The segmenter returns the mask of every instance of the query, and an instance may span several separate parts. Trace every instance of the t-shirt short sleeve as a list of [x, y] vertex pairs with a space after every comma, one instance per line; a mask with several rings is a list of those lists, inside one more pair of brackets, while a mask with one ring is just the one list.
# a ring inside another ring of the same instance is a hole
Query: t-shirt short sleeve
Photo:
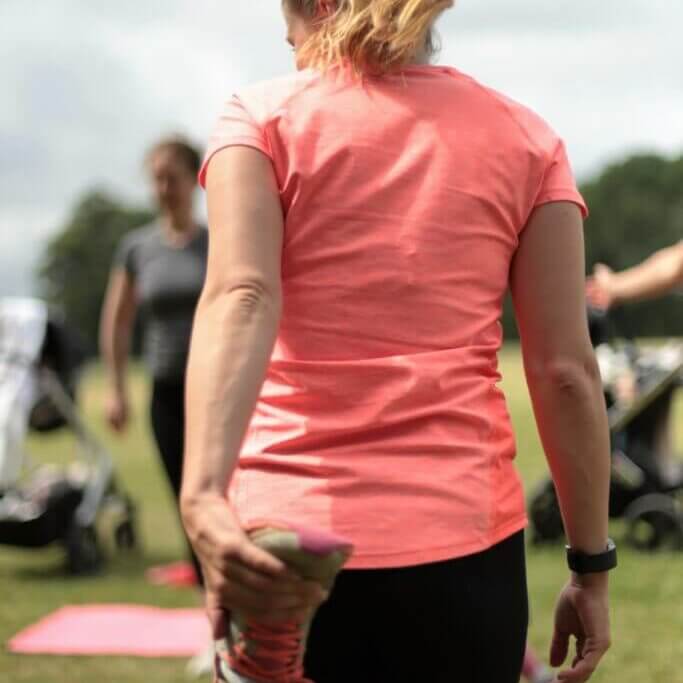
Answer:
[[121, 240], [115, 252], [112, 267], [122, 269], [132, 278], [137, 277], [137, 258], [136, 253], [139, 240], [136, 231], [125, 235]]
[[534, 207], [557, 201], [569, 201], [578, 205], [584, 218], [588, 217], [588, 208], [582, 196], [578, 190], [572, 169], [569, 161], [564, 143], [558, 140], [550, 159], [548, 166], [544, 175], [540, 190], [535, 201]]
[[241, 99], [235, 95], [226, 102], [208, 143], [207, 151], [198, 178], [201, 187], [205, 187], [207, 167], [213, 156], [219, 151], [227, 147], [241, 145], [252, 147], [271, 157], [271, 150], [262, 127], [247, 109]]

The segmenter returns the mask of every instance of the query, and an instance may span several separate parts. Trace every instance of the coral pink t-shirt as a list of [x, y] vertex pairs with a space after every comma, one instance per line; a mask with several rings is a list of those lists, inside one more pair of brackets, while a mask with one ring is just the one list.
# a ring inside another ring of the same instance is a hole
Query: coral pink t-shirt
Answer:
[[210, 142], [200, 181], [212, 156], [227, 146], [247, 144], [271, 158], [279, 186], [286, 225], [282, 265], [284, 308], [277, 343], [229, 493], [243, 523], [268, 518], [317, 526], [343, 534], [357, 547], [348, 567], [393, 567], [438, 561], [484, 550], [526, 526], [523, 489], [513, 464], [515, 444], [504, 396], [498, 387], [497, 353], [502, 341], [500, 319], [511, 261], [533, 208], [551, 201], [571, 201], [586, 210], [575, 184], [562, 141], [539, 116], [452, 68], [432, 65], [409, 67], [392, 75], [355, 82], [337, 72], [324, 76], [309, 70], [247, 88], [227, 101]]

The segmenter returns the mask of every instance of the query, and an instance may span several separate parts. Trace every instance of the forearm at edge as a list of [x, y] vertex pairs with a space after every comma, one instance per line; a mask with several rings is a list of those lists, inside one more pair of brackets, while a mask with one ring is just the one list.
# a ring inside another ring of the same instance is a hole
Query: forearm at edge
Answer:
[[125, 391], [125, 385], [126, 369], [130, 345], [130, 339], [131, 333], [128, 325], [108, 326], [105, 325], [100, 336], [100, 351], [111, 383], [117, 391]]
[[652, 298], [666, 294], [678, 286], [683, 285], [683, 246], [678, 244], [658, 251], [639, 265], [621, 272], [614, 274], [614, 298], [618, 302]]
[[182, 493], [185, 499], [201, 492], [223, 493], [229, 481], [263, 383], [277, 333], [281, 307], [279, 299], [256, 286], [237, 287], [229, 292], [203, 295], [196, 313], [187, 372], [186, 409], [186, 441]]

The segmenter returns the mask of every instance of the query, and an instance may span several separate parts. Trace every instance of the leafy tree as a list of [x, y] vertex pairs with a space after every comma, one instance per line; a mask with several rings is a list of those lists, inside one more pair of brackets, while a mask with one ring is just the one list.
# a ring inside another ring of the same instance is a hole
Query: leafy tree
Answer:
[[39, 267], [40, 291], [46, 300], [60, 309], [64, 315], [82, 334], [91, 353], [97, 349], [97, 333], [101, 308], [113, 256], [120, 240], [127, 232], [150, 221], [153, 215], [147, 210], [128, 206], [100, 190], [93, 190], [86, 193], [78, 203], [64, 226], [48, 244]]

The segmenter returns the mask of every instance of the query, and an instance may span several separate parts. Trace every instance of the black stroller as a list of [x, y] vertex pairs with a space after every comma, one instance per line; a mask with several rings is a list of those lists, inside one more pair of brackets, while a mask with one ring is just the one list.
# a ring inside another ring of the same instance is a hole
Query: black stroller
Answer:
[[[135, 507], [129, 497], [118, 488], [113, 475], [113, 460], [108, 452], [85, 425], [79, 414], [75, 398], [78, 377], [85, 358], [79, 338], [51, 313], [42, 301], [31, 299], [1, 299], [0, 304], [0, 544], [26, 548], [39, 548], [58, 542], [65, 547], [68, 571], [73, 574], [92, 573], [101, 567], [103, 559], [96, 523], [105, 512], [111, 523], [117, 548], [130, 549], [136, 546]], [[28, 432], [50, 432], [62, 428], [70, 429], [77, 442], [77, 455], [67, 467], [50, 465], [32, 466], [24, 444]]]
[[[661, 447], [668, 430], [672, 399], [683, 375], [683, 345], [675, 344], [648, 350], [638, 348], [631, 342], [615, 343], [611, 323], [602, 312], [589, 311], [591, 337], [600, 367], [608, 413], [612, 450], [612, 474], [610, 494], [610, 518], [622, 518], [626, 524], [625, 541], [642, 551], [670, 547], [683, 549], [683, 506], [680, 501], [683, 490], [683, 462], [672, 456], [671, 449]], [[540, 483], [530, 496], [529, 511], [532, 528], [532, 542], [538, 543], [557, 540], [563, 536], [563, 526], [555, 490], [551, 479]]]

